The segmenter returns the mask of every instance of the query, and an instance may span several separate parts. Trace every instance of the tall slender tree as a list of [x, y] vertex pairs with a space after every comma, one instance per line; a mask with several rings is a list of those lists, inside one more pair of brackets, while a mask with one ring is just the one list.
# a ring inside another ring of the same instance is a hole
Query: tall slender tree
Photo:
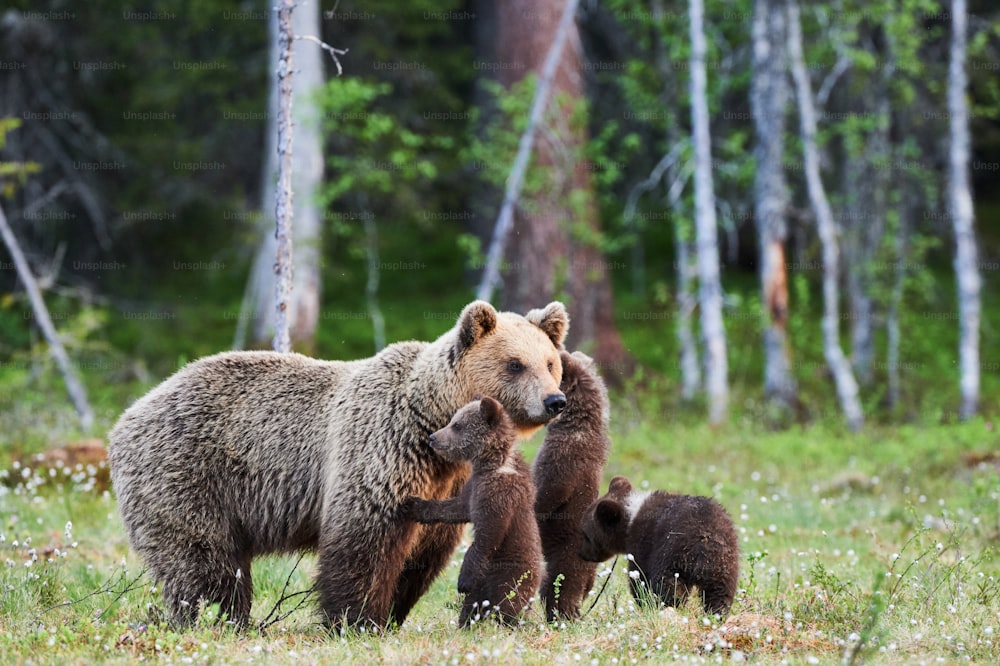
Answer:
[[706, 52], [703, 0], [690, 0], [690, 83], [692, 130], [695, 167], [694, 172], [696, 249], [699, 271], [699, 297], [705, 357], [705, 383], [709, 404], [709, 422], [713, 425], [720, 425], [726, 419], [728, 398], [728, 366], [725, 331], [722, 313], [722, 296], [716, 214], [712, 172], [711, 143], [707, 97]]
[[850, 429], [857, 430], [863, 425], [864, 419], [858, 396], [857, 382], [839, 341], [839, 295], [838, 290], [839, 256], [838, 229], [821, 179], [819, 156], [816, 140], [817, 124], [809, 73], [804, 60], [800, 16], [797, 0], [787, 0], [787, 12], [788, 52], [795, 88], [799, 118], [805, 176], [809, 196], [816, 219], [818, 233], [822, 247], [824, 312], [822, 322], [825, 359], [834, 379], [840, 403]]
[[783, 166], [786, 104], [788, 100], [785, 60], [785, 10], [783, 0], [754, 0], [752, 28], [753, 68], [750, 98], [756, 137], [755, 151], [754, 214], [758, 231], [761, 286], [766, 319], [764, 331], [764, 388], [766, 396], [788, 406], [795, 400], [796, 385], [791, 368], [789, 340], [787, 330], [789, 303], [785, 244], [787, 237], [786, 212], [788, 195]]
[[951, 0], [951, 33], [947, 101], [949, 118], [948, 205], [955, 236], [955, 250], [954, 267], [957, 279], [960, 330], [959, 351], [961, 401], [960, 418], [967, 419], [974, 415], [978, 408], [980, 377], [979, 344], [981, 278], [979, 272], [974, 225], [974, 213], [968, 172], [970, 149], [968, 107], [966, 99], [967, 77], [965, 67], [967, 44], [967, 11], [966, 0]]
[[[323, 51], [317, 44], [296, 38], [291, 45], [293, 69], [291, 73], [293, 124], [290, 139], [295, 148], [291, 155], [290, 186], [296, 195], [292, 220], [291, 239], [294, 249], [291, 294], [287, 310], [292, 346], [308, 352], [313, 344], [319, 317], [321, 287], [320, 264], [322, 213], [316, 199], [316, 193], [322, 182], [324, 169], [321, 124], [312, 99], [323, 83]], [[243, 347], [245, 327], [252, 321], [251, 334], [253, 346], [267, 346], [273, 333], [275, 322], [274, 265], [278, 245], [275, 231], [275, 219], [279, 144], [278, 139], [279, 82], [278, 13], [271, 11], [271, 62], [273, 63], [268, 113], [266, 151], [262, 191], [262, 240], [249, 277], [235, 347]], [[320, 3], [302, 3], [291, 12], [291, 28], [294, 38], [320, 35]]]

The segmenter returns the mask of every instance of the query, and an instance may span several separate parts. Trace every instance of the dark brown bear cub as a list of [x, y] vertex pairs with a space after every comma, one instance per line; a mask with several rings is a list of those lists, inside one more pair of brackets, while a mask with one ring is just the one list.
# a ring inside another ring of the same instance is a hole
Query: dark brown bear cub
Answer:
[[607, 432], [610, 411], [606, 386], [595, 370], [593, 360], [581, 352], [568, 353], [560, 352], [563, 372], [560, 389], [566, 396], [567, 405], [561, 416], [547, 427], [547, 434], [532, 467], [537, 496], [535, 506], [546, 570], [540, 589], [548, 622], [557, 618], [576, 619], [583, 599], [593, 585], [598, 564], [582, 560], [579, 554], [582, 543], [581, 521], [588, 506], [598, 498], [603, 470], [609, 455], [610, 441]]
[[615, 477], [611, 482], [608, 493], [590, 506], [583, 520], [584, 543], [579, 554], [585, 559], [596, 562], [603, 561], [616, 554], [630, 554], [629, 568], [631, 593], [640, 603], [649, 601], [652, 593], [668, 606], [682, 606], [693, 587], [699, 588], [706, 613], [725, 615], [730, 609], [737, 589], [739, 551], [738, 540], [731, 518], [719, 503], [707, 497], [679, 495], [663, 492], [635, 493], [626, 477]]
[[473, 522], [475, 540], [465, 555], [458, 581], [458, 591], [465, 595], [459, 619], [460, 626], [469, 626], [472, 622], [492, 614], [507, 624], [514, 624], [538, 589], [541, 565], [541, 546], [533, 511], [535, 492], [529, 469], [520, 452], [513, 449], [517, 439], [515, 427], [499, 402], [487, 396], [461, 407], [447, 426], [431, 435], [431, 446], [440, 457], [449, 462], [469, 461], [472, 465], [472, 474], [458, 497], [444, 500], [426, 500], [412, 496], [403, 507], [404, 516], [422, 523], [450, 523]]

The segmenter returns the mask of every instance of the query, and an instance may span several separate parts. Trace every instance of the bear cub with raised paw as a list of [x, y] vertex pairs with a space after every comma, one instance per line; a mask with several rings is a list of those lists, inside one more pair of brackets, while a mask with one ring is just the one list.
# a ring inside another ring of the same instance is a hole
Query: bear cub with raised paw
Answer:
[[698, 587], [706, 613], [722, 615], [729, 613], [737, 588], [739, 569], [739, 544], [732, 520], [722, 505], [708, 497], [671, 494], [663, 491], [640, 493], [634, 491], [628, 479], [618, 476], [611, 481], [608, 493], [590, 506], [583, 520], [583, 545], [580, 552], [581, 558], [596, 562], [604, 561], [616, 554], [629, 554], [630, 589], [634, 598], [641, 603], [660, 602], [669, 606], [682, 606], [694, 587]]
[[535, 506], [546, 570], [539, 592], [545, 605], [547, 621], [579, 618], [581, 602], [594, 583], [598, 564], [583, 560], [579, 555], [582, 542], [581, 522], [585, 511], [599, 496], [601, 480], [610, 449], [608, 430], [610, 409], [606, 385], [596, 371], [594, 360], [582, 353], [561, 351], [562, 377], [560, 389], [565, 395], [567, 404], [562, 414], [548, 425], [544, 441], [534, 461], [533, 470], [537, 496]]
[[538, 530], [534, 515], [535, 491], [529, 468], [520, 452], [514, 448], [517, 440], [516, 429], [501, 404], [492, 398], [483, 397], [462, 407], [447, 426], [430, 435], [431, 446], [437, 455], [450, 462], [471, 461], [472, 473], [458, 497], [442, 500], [427, 500], [412, 496], [403, 504], [403, 517], [423, 523], [452, 523], [473, 522], [474, 540], [464, 557], [458, 581], [458, 592], [465, 594], [458, 623], [464, 627], [490, 615], [509, 625], [513, 625], [529, 605], [539, 586], [542, 555]]

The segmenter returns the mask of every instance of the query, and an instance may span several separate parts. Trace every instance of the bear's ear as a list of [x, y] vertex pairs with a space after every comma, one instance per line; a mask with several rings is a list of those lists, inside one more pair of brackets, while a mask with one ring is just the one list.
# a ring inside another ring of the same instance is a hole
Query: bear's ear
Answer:
[[458, 323], [458, 332], [455, 350], [455, 358], [459, 357], [483, 337], [493, 331], [497, 324], [497, 312], [492, 305], [484, 301], [474, 301], [466, 306], [460, 315]]
[[599, 524], [609, 527], [613, 527], [619, 524], [624, 518], [624, 508], [620, 503], [606, 499], [602, 499], [597, 504], [595, 508], [595, 517]]
[[626, 477], [620, 476], [616, 476], [611, 481], [609, 487], [609, 493], [618, 496], [628, 495], [632, 490], [632, 486], [630, 482]]
[[480, 414], [489, 428], [494, 428], [499, 422], [502, 415], [502, 407], [498, 401], [485, 395], [480, 401]]
[[594, 359], [580, 351], [574, 351], [571, 355], [574, 360], [586, 371], [593, 371], [596, 365]]
[[564, 305], [558, 301], [553, 301], [543, 309], [532, 309], [524, 316], [529, 322], [539, 327], [549, 338], [557, 349], [561, 349], [569, 327], [569, 317]]

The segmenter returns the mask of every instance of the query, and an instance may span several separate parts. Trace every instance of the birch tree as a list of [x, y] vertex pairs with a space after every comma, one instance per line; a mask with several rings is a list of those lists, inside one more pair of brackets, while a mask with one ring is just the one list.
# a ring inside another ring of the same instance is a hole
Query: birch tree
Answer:
[[956, 272], [959, 307], [959, 355], [961, 400], [960, 417], [966, 419], [975, 415], [978, 407], [980, 377], [979, 344], [981, 278], [979, 272], [976, 243], [973, 224], [974, 214], [968, 174], [970, 149], [968, 109], [966, 98], [967, 77], [965, 69], [967, 42], [967, 13], [966, 0], [951, 0], [951, 33], [947, 101], [949, 118], [948, 205], [955, 236], [955, 250], [954, 267]]
[[790, 353], [787, 329], [789, 303], [785, 248], [787, 236], [786, 213], [788, 195], [783, 167], [785, 120], [785, 108], [789, 97], [785, 67], [785, 12], [781, 0], [754, 0], [752, 28], [753, 68], [750, 96], [751, 108], [756, 134], [755, 156], [756, 164], [754, 187], [754, 214], [758, 229], [762, 298], [766, 319], [764, 331], [764, 388], [766, 396], [789, 407], [795, 398], [796, 386], [790, 366]]
[[692, 134], [695, 167], [694, 172], [696, 245], [699, 274], [699, 297], [705, 359], [705, 386], [709, 404], [709, 422], [713, 425], [720, 425], [726, 419], [728, 398], [728, 377], [726, 340], [722, 311], [722, 298], [714, 191], [713, 185], [705, 55], [704, 8], [703, 0], [690, 0], [690, 83]]
[[823, 278], [822, 285], [824, 308], [822, 323], [824, 354], [830, 371], [833, 376], [840, 404], [850, 428], [855, 431], [863, 425], [864, 419], [858, 396], [858, 386], [850, 365], [840, 344], [839, 333], [839, 255], [838, 226], [833, 216], [821, 177], [816, 135], [817, 122], [809, 74], [804, 61], [798, 0], [787, 0], [787, 12], [788, 52], [795, 89], [798, 110], [805, 176], [809, 198], [816, 218], [817, 228], [822, 247]]
[[[251, 270], [234, 347], [243, 347], [245, 340], [245, 328], [252, 322], [252, 341], [255, 347], [266, 345], [275, 330], [275, 259], [279, 245], [276, 229], [277, 196], [284, 190], [294, 190], [296, 204], [290, 218], [288, 241], [295, 249], [291, 262], [290, 292], [285, 310], [292, 343], [308, 351], [312, 346], [318, 322], [321, 290], [320, 261], [322, 214], [316, 200], [316, 193], [322, 182], [324, 169], [320, 120], [311, 100], [323, 82], [323, 52], [321, 47], [300, 37], [320, 34], [320, 5], [303, 3], [291, 11], [287, 46], [291, 57], [285, 65], [280, 57], [278, 12], [271, 12], [271, 62], [280, 64], [272, 72], [271, 89], [268, 110], [266, 153], [262, 191], [262, 241]], [[286, 75], [285, 85], [290, 86], [290, 132], [279, 141], [279, 87]], [[288, 182], [277, 183], [279, 150], [288, 150]], [[279, 5], [284, 12], [286, 2]]]

